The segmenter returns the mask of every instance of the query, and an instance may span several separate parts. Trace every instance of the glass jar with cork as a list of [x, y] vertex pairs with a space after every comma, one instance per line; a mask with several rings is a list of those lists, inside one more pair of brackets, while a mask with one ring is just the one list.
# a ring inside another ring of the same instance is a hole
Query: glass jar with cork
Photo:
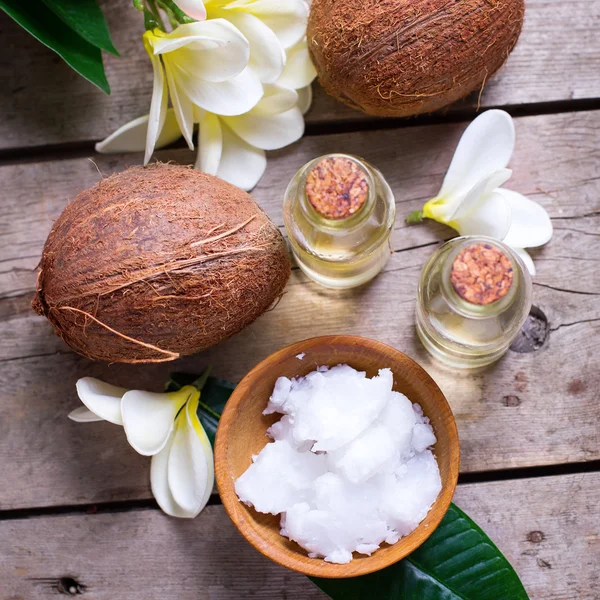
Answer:
[[531, 307], [532, 283], [527, 269], [518, 256], [506, 245], [490, 238], [477, 236], [466, 236], [453, 239], [442, 246], [432, 255], [423, 268], [419, 282], [416, 312], [416, 325], [418, 334], [426, 349], [436, 358], [454, 368], [473, 368], [485, 366], [500, 358], [507, 350], [526, 320]]
[[283, 212], [285, 226], [296, 261], [306, 275], [321, 285], [333, 288], [350, 288], [364, 284], [380, 272], [391, 254], [389, 239], [395, 218], [395, 202], [391, 189], [379, 171], [364, 160], [354, 156], [343, 154], [330, 154], [315, 159], [304, 165], [292, 179], [285, 193]]

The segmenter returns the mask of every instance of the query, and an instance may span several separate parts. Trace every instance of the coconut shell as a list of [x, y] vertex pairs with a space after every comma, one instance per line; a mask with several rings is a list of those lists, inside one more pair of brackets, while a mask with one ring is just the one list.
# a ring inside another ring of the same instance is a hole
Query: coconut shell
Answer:
[[476, 89], [482, 89], [485, 83], [501, 66], [516, 43], [522, 27], [524, 12], [524, 0], [313, 0], [308, 25], [308, 45], [322, 85], [326, 92], [350, 106], [371, 115], [402, 117], [438, 110], [464, 97]]
[[162, 362], [203, 350], [235, 334], [262, 314], [281, 294], [290, 274], [291, 265], [284, 240], [278, 229], [248, 194], [217, 178], [185, 167], [163, 164], [134, 168], [101, 180], [98, 184], [80, 193], [65, 209], [54, 225], [44, 247], [33, 305], [36, 312], [47, 317], [63, 340], [76, 351], [92, 359], [131, 363]]

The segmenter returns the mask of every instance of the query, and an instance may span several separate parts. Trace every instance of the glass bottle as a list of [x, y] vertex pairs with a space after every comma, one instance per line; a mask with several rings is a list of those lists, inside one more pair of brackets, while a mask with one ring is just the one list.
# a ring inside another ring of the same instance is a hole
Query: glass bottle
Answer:
[[531, 308], [532, 284], [529, 272], [519, 257], [504, 243], [482, 236], [465, 236], [451, 240], [443, 245], [432, 255], [423, 268], [418, 287], [416, 314], [416, 325], [418, 334], [425, 347], [435, 358], [454, 368], [477, 368], [492, 363], [504, 354], [524, 323]]
[[336, 153], [323, 156], [310, 161], [300, 169], [292, 179], [285, 193], [283, 212], [285, 226], [297, 263], [307, 276], [323, 286], [334, 288], [351, 288], [365, 283], [377, 275], [386, 263], [391, 253], [389, 238], [395, 219], [395, 203], [393, 193], [380, 171], [362, 159], [354, 156]]

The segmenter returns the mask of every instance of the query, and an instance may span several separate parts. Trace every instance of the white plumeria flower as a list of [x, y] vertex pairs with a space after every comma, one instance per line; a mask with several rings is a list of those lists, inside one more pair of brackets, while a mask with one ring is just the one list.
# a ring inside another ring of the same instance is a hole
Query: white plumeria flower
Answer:
[[[279, 149], [299, 139], [304, 131], [303, 115], [307, 112], [312, 101], [311, 83], [317, 75], [309, 56], [306, 40], [307, 3], [303, 0], [208, 0], [203, 4], [208, 11], [209, 21], [182, 25], [169, 35], [157, 30], [144, 34], [144, 41], [153, 65], [154, 83], [150, 115], [139, 118], [123, 126], [96, 146], [96, 150], [103, 153], [145, 151], [144, 164], [149, 161], [154, 149], [166, 146], [183, 135], [192, 150], [193, 123], [199, 123], [199, 150], [195, 168], [214, 174], [247, 191], [256, 185], [266, 169], [265, 150]], [[259, 82], [260, 96], [251, 88], [246, 99], [252, 99], [241, 111], [236, 94], [243, 92], [234, 80], [243, 76]], [[233, 45], [244, 39], [246, 66], [236, 75], [242, 64], [239, 47], [224, 49], [222, 57], [216, 53], [215, 44], [231, 35]], [[226, 81], [216, 82], [222, 89], [208, 89], [214, 84], [202, 82], [202, 77], [207, 81], [213, 71], [222, 74], [219, 61], [226, 61], [232, 69], [225, 75], [233, 77]], [[208, 98], [186, 92], [191, 86], [185, 77], [188, 73], [202, 74], [195, 82], [199, 88], [206, 89]], [[203, 62], [210, 58], [213, 62], [211, 71]], [[167, 109], [169, 92], [174, 108]], [[192, 17], [181, 1], [179, 7]], [[227, 23], [230, 29], [222, 31], [222, 23]], [[224, 103], [218, 102], [221, 91], [224, 97]], [[202, 46], [207, 40], [214, 44], [208, 47]], [[220, 23], [221, 29], [209, 28]]]
[[225, 117], [200, 110], [197, 115], [199, 126], [199, 151], [195, 167], [202, 171], [218, 176], [244, 190], [251, 190], [262, 176], [266, 167], [265, 150], [275, 150], [288, 145], [299, 139], [304, 134], [304, 123], [303, 114], [298, 104], [307, 105], [306, 91], [303, 91], [301, 99], [296, 91], [268, 83], [265, 87], [265, 95], [251, 111], [243, 115], [232, 117]]
[[175, 517], [190, 518], [197, 516], [207, 503], [214, 485], [214, 467], [212, 446], [197, 416], [200, 393], [194, 386], [185, 386], [176, 392], [156, 393], [120, 388], [89, 377], [77, 381], [77, 390], [79, 397], [85, 406], [76, 409], [69, 414], [69, 418], [78, 422], [108, 421], [123, 426], [129, 443], [141, 455], [152, 456], [151, 473], [151, 487], [158, 504], [165, 513]]
[[512, 171], [506, 168], [514, 149], [515, 137], [514, 124], [509, 114], [500, 110], [490, 110], [483, 113], [472, 122], [462, 135], [438, 196], [424, 204], [422, 215], [446, 224], [455, 229], [462, 235], [485, 235], [505, 242], [521, 257], [531, 273], [536, 274], [533, 262], [524, 248], [535, 247], [545, 244], [550, 240], [553, 230], [549, 216], [543, 207], [519, 193], [499, 187], [510, 178]]
[[194, 107], [229, 115], [243, 114], [252, 108], [262, 96], [263, 92], [260, 80], [248, 67], [250, 52], [249, 43], [236, 27], [223, 18], [181, 25], [168, 34], [157, 29], [144, 33], [144, 41], [152, 62], [154, 71], [154, 83], [149, 120], [145, 162], [148, 162], [162, 128], [167, 108], [167, 86], [179, 127], [190, 148], [194, 147], [192, 139]]
[[184, 12], [188, 16], [193, 19], [200, 21], [205, 20], [207, 15], [205, 6], [203, 0], [174, 0], [174, 1], [178, 8]]
[[[266, 94], [253, 110], [246, 114], [236, 117], [222, 117], [206, 111], [197, 110], [196, 119], [199, 123], [199, 147], [195, 167], [203, 171], [217, 176], [248, 192], [258, 183], [266, 168], [265, 151], [283, 147], [299, 139], [305, 130], [303, 116], [308, 110], [312, 101], [312, 90], [310, 86], [296, 91], [283, 88], [277, 85], [266, 85]], [[100, 144], [103, 152], [143, 151], [148, 125], [148, 117], [141, 117], [121, 128]], [[170, 135], [175, 134], [170, 140], [166, 135], [164, 146], [179, 137], [170, 127], [177, 127], [173, 109], [167, 109], [163, 133], [168, 130]]]

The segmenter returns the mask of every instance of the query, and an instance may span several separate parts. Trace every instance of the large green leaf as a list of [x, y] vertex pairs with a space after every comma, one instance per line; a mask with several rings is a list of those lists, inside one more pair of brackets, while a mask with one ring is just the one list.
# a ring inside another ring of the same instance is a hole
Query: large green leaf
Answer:
[[219, 420], [215, 415], [206, 410], [205, 406], [207, 406], [219, 415], [222, 413], [226, 402], [236, 386], [223, 380], [217, 378], [209, 377], [201, 393], [200, 404], [198, 410], [198, 415], [210, 441], [214, 445], [216, 432]]
[[42, 0], [62, 21], [92, 45], [118, 56], [119, 54], [112, 42], [108, 28], [103, 14], [96, 0]]
[[489, 538], [462, 510], [452, 504], [441, 523], [425, 543], [405, 559], [385, 569], [369, 575], [348, 579], [333, 579], [311, 578], [322, 590], [335, 600], [526, 600], [528, 596], [514, 569]]
[[110, 94], [110, 88], [104, 72], [101, 53], [100, 49], [89, 43], [69, 27], [59, 18], [40, 0], [0, 0], [0, 8], [38, 40], [56, 52], [76, 71], [105, 92]]

